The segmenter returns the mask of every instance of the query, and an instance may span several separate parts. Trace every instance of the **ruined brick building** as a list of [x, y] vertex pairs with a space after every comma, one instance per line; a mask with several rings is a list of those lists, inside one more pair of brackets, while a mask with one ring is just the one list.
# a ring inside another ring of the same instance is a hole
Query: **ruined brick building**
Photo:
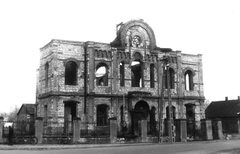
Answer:
[[[174, 119], [186, 119], [188, 122], [188, 133], [192, 134], [197, 127], [195, 123], [204, 117], [203, 105], [204, 101], [202, 55], [185, 54], [180, 51], [173, 51], [168, 48], [161, 48], [156, 45], [156, 38], [153, 30], [147, 23], [142, 20], [131, 20], [131, 21], [117, 25], [117, 35], [113, 42], [109, 43], [102, 43], [90, 41], [86, 42], [60, 40], [54, 39], [40, 49], [40, 66], [38, 71], [37, 92], [37, 117], [43, 117], [45, 121], [64, 121], [73, 119], [75, 117], [80, 117], [81, 121], [85, 121], [95, 123], [99, 126], [107, 126], [109, 117], [117, 117], [120, 132], [124, 124], [129, 132], [134, 132], [138, 130], [138, 119], [147, 119], [148, 123], [148, 130], [157, 128], [159, 118], [158, 114], [159, 102], [161, 98], [161, 89], [166, 85], [161, 83], [163, 76], [163, 63], [162, 59], [165, 54], [170, 58], [169, 65], [172, 109]], [[163, 119], [168, 119], [168, 114], [167, 89], [164, 88], [163, 97]]]

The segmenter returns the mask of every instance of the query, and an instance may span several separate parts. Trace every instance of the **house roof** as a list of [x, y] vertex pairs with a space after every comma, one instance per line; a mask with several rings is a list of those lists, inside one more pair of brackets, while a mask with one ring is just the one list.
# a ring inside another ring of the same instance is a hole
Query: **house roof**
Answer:
[[228, 100], [224, 101], [215, 101], [210, 104], [205, 111], [206, 118], [237, 118], [238, 116], [237, 112], [238, 114], [240, 111], [240, 100]]
[[22, 104], [22, 105], [17, 114], [18, 115], [23, 108], [24, 108], [27, 114], [34, 114], [35, 112], [35, 106], [36, 108], [35, 104]]

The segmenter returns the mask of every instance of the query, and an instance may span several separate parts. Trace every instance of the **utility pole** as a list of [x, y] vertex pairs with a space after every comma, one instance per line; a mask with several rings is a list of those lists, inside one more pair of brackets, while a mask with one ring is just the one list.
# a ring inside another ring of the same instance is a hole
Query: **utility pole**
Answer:
[[[159, 70], [158, 73], [158, 96], [159, 94], [158, 100], [159, 122], [159, 134], [158, 139], [159, 137], [159, 143], [162, 143], [163, 141], [164, 122], [163, 117], [164, 100], [164, 94], [165, 86], [164, 88], [165, 78], [165, 74], [166, 76], [165, 69], [165, 57], [163, 57], [163, 59], [159, 61], [158, 70]], [[159, 62], [162, 61], [162, 63]], [[161, 76], [160, 74], [161, 72]]]
[[[158, 70], [159, 70], [158, 74], [161, 74], [160, 73], [160, 69], [162, 69], [163, 70], [161, 78], [160, 79], [160, 75], [159, 75], [158, 86], [159, 84], [158, 91], [159, 99], [158, 99], [159, 123], [159, 143], [162, 143], [163, 141], [163, 128], [164, 122], [163, 117], [164, 99], [164, 92], [167, 87], [168, 103], [168, 115], [169, 119], [168, 128], [168, 133], [171, 144], [172, 143], [174, 142], [173, 137], [174, 137], [173, 121], [172, 109], [171, 96], [170, 84], [170, 80], [169, 61], [170, 63], [169, 56], [164, 55], [162, 61], [163, 61], [162, 66], [161, 68], [159, 64], [159, 66]], [[160, 92], [160, 84], [162, 81], [161, 90]], [[161, 96], [161, 101], [160, 99]], [[166, 84], [166, 88], [165, 86]]]

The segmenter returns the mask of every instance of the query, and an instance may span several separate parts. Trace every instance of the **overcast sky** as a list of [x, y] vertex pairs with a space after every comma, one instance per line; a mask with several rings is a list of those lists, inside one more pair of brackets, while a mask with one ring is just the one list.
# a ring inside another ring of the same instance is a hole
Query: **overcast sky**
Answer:
[[204, 84], [205, 97], [211, 101], [222, 100], [227, 96], [231, 99], [236, 99], [240, 94], [240, 73], [239, 56], [240, 49], [239, 45], [240, 37], [240, 1], [226, 0], [227, 1], [215, 0], [201, 0], [197, 1], [193, 0], [167, 0], [163, 1], [159, 0], [148, 0], [143, 1], [139, 0], [120, 0], [116, 1], [112, 0], [107, 1], [103, 0], [86, 0], [82, 1], [78, 0], [37, 0], [8, 0], [4, 1], [0, 1], [0, 41], [1, 57], [0, 64], [1, 68], [0, 83], [0, 89], [1, 99], [0, 112], [8, 112], [12, 107], [16, 105], [20, 107], [22, 103], [35, 103], [36, 81], [36, 71], [39, 66], [39, 49], [45, 45], [53, 39], [58, 39], [78, 41], [94, 41], [108, 43], [114, 40], [116, 33], [116, 24], [134, 19], [142, 19], [150, 25], [154, 31], [158, 47], [171, 48], [174, 50], [180, 50], [184, 53], [195, 54], [203, 54], [203, 62]]

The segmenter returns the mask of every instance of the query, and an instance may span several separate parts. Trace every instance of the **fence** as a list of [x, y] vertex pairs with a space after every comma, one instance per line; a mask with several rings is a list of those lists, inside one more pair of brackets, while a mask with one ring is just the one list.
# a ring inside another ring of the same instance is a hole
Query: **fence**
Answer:
[[64, 122], [60, 122], [48, 121], [43, 123], [43, 133], [42, 131], [43, 139], [43, 143], [53, 144], [57, 143], [68, 144], [72, 143], [73, 133], [73, 125], [72, 121]]
[[3, 137], [7, 137], [9, 133], [9, 128], [12, 127], [14, 136], [31, 136], [35, 134], [35, 122], [33, 121], [4, 121], [3, 124]]
[[55, 122], [49, 121], [51, 122], [44, 122], [43, 125], [43, 135], [46, 136], [56, 136], [63, 135], [72, 134], [73, 132], [73, 125], [71, 121], [67, 122]]
[[95, 123], [88, 123], [84, 122], [86, 123], [81, 123], [80, 130], [81, 130], [81, 134], [80, 132], [82, 138], [108, 138], [110, 135], [110, 129], [109, 125], [105, 126], [97, 126], [97, 124]]

